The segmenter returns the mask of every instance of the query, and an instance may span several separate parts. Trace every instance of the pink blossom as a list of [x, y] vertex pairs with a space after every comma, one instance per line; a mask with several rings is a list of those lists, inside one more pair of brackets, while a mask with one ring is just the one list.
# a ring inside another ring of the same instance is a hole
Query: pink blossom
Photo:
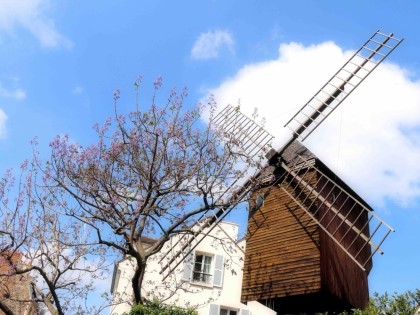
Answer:
[[21, 171], [22, 170], [26, 169], [28, 161], [26, 158], [23, 163], [22, 162], [20, 169], [21, 167]]
[[134, 83], [134, 86], [137, 88], [140, 86], [143, 78], [141, 75], [138, 75]]
[[94, 145], [90, 145], [89, 147], [82, 152], [81, 156], [82, 160], [83, 160], [90, 164], [95, 162], [99, 153], [99, 149], [98, 147]]
[[120, 98], [120, 89], [118, 88], [114, 91], [113, 95], [114, 101], [115, 101]]
[[112, 205], [113, 205], [115, 206], [116, 204], [117, 206], [120, 200], [118, 196], [114, 195], [114, 197], [113, 195], [111, 201]]
[[158, 76], [155, 80], [154, 83], [154, 87], [155, 89], [159, 89], [162, 86], [163, 80], [162, 76]]
[[102, 135], [109, 130], [109, 129], [111, 125], [111, 119], [109, 116], [103, 125], [100, 130], [100, 134]]
[[185, 97], [189, 96], [188, 95], [188, 89], [185, 85], [182, 90], [182, 95]]
[[31, 145], [35, 145], [34, 146], [38, 144], [38, 137], [35, 137], [30, 141]]
[[171, 89], [170, 94], [170, 98], [174, 98], [175, 97], [177, 93], [176, 92], [176, 88], [175, 87]]

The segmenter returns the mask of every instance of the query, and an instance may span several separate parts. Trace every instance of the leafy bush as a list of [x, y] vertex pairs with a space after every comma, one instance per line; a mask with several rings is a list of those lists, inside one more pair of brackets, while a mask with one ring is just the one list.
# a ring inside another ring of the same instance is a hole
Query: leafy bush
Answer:
[[408, 291], [405, 293], [399, 294], [395, 293], [391, 295], [387, 293], [380, 295], [376, 292], [371, 299], [368, 306], [365, 310], [358, 310], [353, 313], [359, 315], [392, 315], [396, 314], [401, 315], [411, 315], [415, 314], [416, 309], [420, 304], [420, 289], [418, 289], [414, 292]]
[[175, 306], [166, 306], [162, 304], [158, 301], [153, 301], [142, 304], [134, 305], [128, 315], [198, 315], [197, 311], [191, 308], [187, 309], [183, 309]]
[[[380, 295], [378, 293], [374, 293], [373, 297], [370, 300], [368, 305], [365, 309], [361, 310], [355, 310], [353, 313], [343, 312], [338, 315], [405, 315], [414, 315], [418, 306], [420, 306], [420, 288], [415, 291], [408, 291], [402, 294], [394, 293], [390, 295], [387, 293]], [[329, 315], [328, 311], [327, 313], [317, 314], [318, 315]]]

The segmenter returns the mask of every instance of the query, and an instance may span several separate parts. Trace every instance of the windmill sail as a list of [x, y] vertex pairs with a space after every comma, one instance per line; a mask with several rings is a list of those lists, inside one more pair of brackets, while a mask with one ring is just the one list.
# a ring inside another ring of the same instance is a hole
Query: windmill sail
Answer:
[[[298, 156], [291, 167], [283, 162], [281, 165], [285, 172], [283, 179], [279, 186], [310, 219], [314, 222], [362, 269], [366, 272], [366, 267], [371, 261], [372, 256], [378, 252], [384, 254], [380, 247], [389, 234], [394, 231], [391, 227], [375, 214], [366, 206], [325, 174], [311, 161]], [[293, 211], [293, 206], [288, 210]], [[369, 225], [372, 232], [369, 232]]]
[[248, 156], [252, 158], [263, 152], [264, 153], [269, 149], [269, 144], [274, 137], [251, 119], [239, 111], [239, 107], [235, 107], [228, 105], [215, 117], [214, 122], [217, 126], [222, 127], [225, 133], [235, 140], [236, 145], [241, 147], [244, 152]]
[[[196, 247], [230, 212], [230, 211], [244, 199], [254, 187], [252, 181], [248, 181], [237, 191], [232, 191], [232, 187], [237, 183], [237, 181], [230, 183], [225, 192], [221, 195], [220, 200], [224, 197], [228, 198], [228, 202], [222, 202], [228, 205], [215, 210], [205, 211], [196, 221], [193, 225], [193, 230], [180, 237], [174, 246], [180, 244], [178, 251], [174, 252], [171, 249], [163, 255], [160, 261], [162, 265], [161, 274], [164, 274], [164, 281], [174, 269], [175, 270], [182, 262]], [[238, 108], [227, 105], [214, 119], [215, 125], [223, 129], [224, 135], [232, 143], [241, 150], [240, 154], [244, 154], [249, 158], [255, 158], [267, 152], [271, 146], [270, 143], [274, 137], [254, 121], [241, 113]]]
[[[322, 231], [350, 257], [363, 270], [369, 269], [372, 256], [377, 252], [382, 253], [380, 246], [393, 229], [373, 213], [367, 206], [360, 202], [334, 181], [321, 172], [311, 160], [296, 156], [292, 159], [297, 162], [292, 166], [288, 163], [281, 162], [279, 166], [284, 172], [280, 186], [294, 202], [294, 206], [303, 209], [307, 216], [319, 226]], [[267, 154], [270, 163], [277, 163], [276, 157], [281, 157], [287, 149], [297, 139], [304, 141], [342, 102], [402, 41], [391, 34], [387, 35], [376, 31], [349, 60], [285, 125], [293, 131], [291, 140], [278, 152], [272, 149]], [[204, 238], [250, 191], [256, 187], [254, 181], [258, 176], [262, 182], [262, 175], [268, 165], [255, 175], [251, 177], [239, 192], [229, 192], [233, 184], [225, 191], [229, 196], [228, 206], [219, 209], [215, 212], [204, 212], [194, 225], [198, 227], [180, 237], [181, 249], [175, 252], [171, 250], [164, 254], [160, 262], [162, 266], [161, 272], [165, 280], [182, 262]], [[274, 138], [270, 134], [252, 120], [240, 113], [238, 108], [228, 106], [215, 117], [214, 122], [223, 128], [225, 134], [246, 155], [252, 158], [271, 149], [269, 143]], [[310, 171], [318, 176], [316, 184], [308, 181], [302, 172]], [[359, 218], [364, 218], [363, 224], [359, 225]], [[369, 233], [369, 225], [373, 226], [373, 232]], [[271, 185], [277, 184], [278, 179], [269, 183]], [[339, 206], [333, 201], [340, 200]], [[289, 210], [294, 211], [292, 206]]]
[[391, 34], [387, 35], [377, 31], [365, 43], [344, 65], [306, 104], [287, 122], [285, 126], [292, 130], [294, 138], [298, 138], [302, 141], [306, 139], [342, 102], [402, 41], [402, 39], [397, 39]]
[[[211, 232], [230, 212], [253, 188], [249, 187], [248, 188], [233, 196], [232, 200], [227, 207], [223, 207], [215, 211], [208, 211], [202, 216], [203, 220], [198, 220], [193, 224], [192, 229], [178, 239], [178, 240], [173, 246], [179, 245], [179, 249], [173, 252], [172, 248], [162, 256], [160, 262], [162, 266], [160, 273], [163, 274], [163, 281], [183, 262], [186, 257], [195, 250], [195, 249]], [[237, 200], [233, 200], [234, 197]]]

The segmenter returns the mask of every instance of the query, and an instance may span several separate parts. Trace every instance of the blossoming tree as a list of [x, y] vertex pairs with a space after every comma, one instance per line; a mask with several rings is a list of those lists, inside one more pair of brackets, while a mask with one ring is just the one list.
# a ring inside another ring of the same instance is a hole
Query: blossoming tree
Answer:
[[[88, 307], [85, 302], [92, 288], [94, 278], [100, 277], [102, 272], [106, 270], [105, 260], [99, 256], [103, 253], [101, 247], [96, 244], [91, 244], [91, 237], [81, 222], [65, 215], [62, 208], [56, 203], [58, 191], [49, 187], [47, 178], [37, 179], [37, 166], [40, 162], [36, 157], [31, 163], [24, 162], [21, 168], [21, 175], [15, 186], [15, 179], [11, 171], [7, 171], [5, 175], [0, 181], [0, 290], [1, 295], [0, 308], [6, 315], [19, 314], [36, 314], [35, 310], [46, 309], [53, 315], [70, 314], [94, 314], [94, 309]], [[14, 193], [16, 198], [8, 200]]]
[[[215, 124], [216, 106], [214, 99], [210, 98], [207, 105], [200, 104], [192, 108], [184, 108], [184, 100], [188, 96], [185, 88], [179, 94], [174, 88], [163, 105], [158, 105], [157, 92], [163, 83], [160, 76], [154, 83], [154, 92], [150, 107], [146, 110], [140, 109], [138, 100], [140, 79], [135, 82], [137, 107], [127, 115], [118, 115], [117, 105], [120, 94], [119, 89], [114, 93], [115, 116], [107, 120], [102, 126], [96, 125], [97, 143], [84, 147], [70, 141], [67, 136], [56, 137], [51, 143], [51, 157], [46, 163], [38, 162], [36, 166], [44, 179], [43, 187], [49, 189], [50, 203], [64, 215], [94, 232], [89, 237], [91, 241], [123, 255], [129, 255], [136, 261], [136, 268], [132, 281], [135, 303], [143, 303], [141, 288], [144, 274], [149, 257], [159, 252], [165, 243], [174, 234], [192, 232], [184, 227], [191, 226], [202, 215], [208, 212], [230, 206], [232, 192], [239, 188], [249, 169], [259, 168], [260, 160], [250, 158], [241, 148], [241, 144], [221, 126]], [[151, 246], [147, 248], [142, 242], [142, 236], [152, 236], [158, 240]], [[206, 123], [201, 117], [206, 114]]]

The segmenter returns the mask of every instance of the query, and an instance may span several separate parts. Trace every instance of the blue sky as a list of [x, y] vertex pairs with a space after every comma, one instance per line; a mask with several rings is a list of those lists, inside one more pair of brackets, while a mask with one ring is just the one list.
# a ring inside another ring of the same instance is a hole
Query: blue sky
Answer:
[[420, 165], [420, 32], [418, 28], [420, 5], [417, 1], [210, 1], [98, 1], [0, 0], [0, 172], [10, 167], [18, 168], [20, 162], [31, 155], [30, 140], [37, 135], [42, 154], [47, 154], [49, 141], [57, 134], [68, 134], [73, 139], [85, 145], [95, 140], [92, 126], [112, 114], [114, 89], [121, 88], [120, 107], [122, 111], [133, 109], [135, 96], [132, 84], [137, 76], [142, 74], [141, 103], [145, 106], [149, 105], [155, 77], [162, 75], [164, 79], [162, 96], [173, 87], [188, 86], [190, 105], [202, 100], [213, 92], [221, 105], [241, 102], [244, 113], [251, 114], [255, 106], [267, 120], [267, 127], [275, 136], [282, 128], [282, 122], [293, 114], [342, 64], [352, 51], [356, 49], [377, 29], [406, 38], [401, 46], [346, 101], [343, 105], [305, 144], [355, 189], [396, 231], [384, 245], [385, 255], [377, 258], [370, 279], [370, 291], [403, 291], [420, 287]]

